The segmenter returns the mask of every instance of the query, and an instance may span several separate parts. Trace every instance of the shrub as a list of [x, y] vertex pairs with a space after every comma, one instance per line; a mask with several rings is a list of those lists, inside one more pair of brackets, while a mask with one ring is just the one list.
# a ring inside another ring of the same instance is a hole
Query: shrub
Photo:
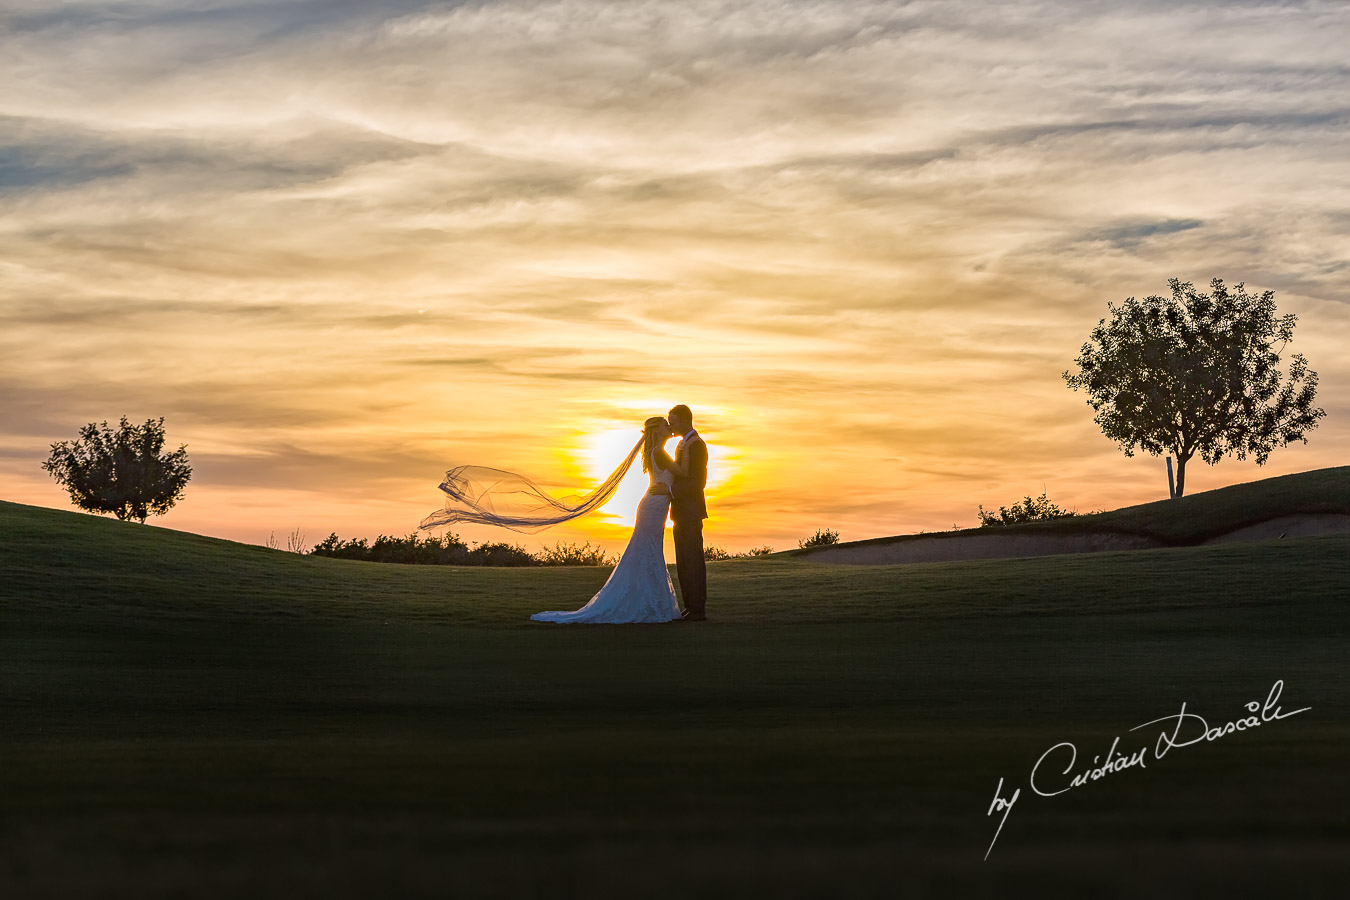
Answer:
[[372, 545], [365, 538], [342, 541], [334, 532], [311, 549], [310, 555], [357, 560], [411, 564], [467, 564], [469, 555], [468, 548], [456, 535], [449, 534], [441, 538], [429, 536], [421, 537], [415, 532], [404, 538], [380, 534]]
[[490, 542], [475, 547], [468, 552], [466, 564], [486, 566], [531, 566], [539, 564], [535, 557], [522, 546], [499, 542]]
[[770, 555], [775, 552], [773, 548], [769, 546], [763, 546], [761, 547], [753, 548], [738, 555], [745, 557], [758, 557]]
[[721, 547], [711, 546], [704, 547], [704, 557], [705, 561], [715, 561], [731, 559], [733, 555]]
[[[471, 548], [452, 532], [440, 538], [414, 532], [405, 537], [380, 534], [371, 544], [365, 538], [343, 541], [333, 532], [309, 551], [310, 555], [388, 563], [441, 565], [492, 566], [607, 566], [615, 564], [600, 546], [557, 543], [535, 555], [522, 546], [501, 542], [489, 542]], [[274, 534], [267, 545], [276, 546]]]
[[997, 514], [979, 507], [978, 514], [981, 526], [1002, 526], [1077, 515], [1076, 511], [1064, 510], [1048, 500], [1044, 491], [1038, 498], [1032, 498], [1028, 494], [1021, 503], [1015, 504], [1010, 508], [1000, 507]]
[[370, 551], [366, 539], [341, 541], [335, 533], [331, 533], [328, 537], [314, 546], [310, 551], [311, 555], [345, 559], [368, 560]]
[[826, 529], [818, 529], [813, 535], [806, 539], [799, 541], [799, 548], [803, 549], [830, 545], [838, 543], [840, 537], [839, 532]]
[[589, 541], [580, 546], [574, 543], [565, 544], [560, 541], [553, 547], [546, 546], [534, 556], [539, 566], [610, 566], [616, 564], [601, 546], [592, 547]]
[[456, 536], [450, 533], [440, 539], [429, 535], [420, 536], [416, 531], [403, 538], [380, 534], [370, 549], [369, 560], [379, 562], [390, 562], [410, 564], [454, 564], [462, 562], [467, 557], [468, 547]]

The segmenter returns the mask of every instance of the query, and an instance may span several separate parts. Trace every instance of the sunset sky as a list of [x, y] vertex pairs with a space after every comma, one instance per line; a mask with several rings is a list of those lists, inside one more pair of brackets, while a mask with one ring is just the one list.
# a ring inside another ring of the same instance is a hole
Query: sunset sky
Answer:
[[[255, 543], [299, 529], [308, 540], [410, 533], [443, 499], [436, 486], [448, 468], [467, 463], [515, 469], [569, 494], [603, 478], [638, 438], [642, 419], [686, 402], [712, 450], [705, 542], [736, 551], [763, 544], [784, 550], [821, 526], [853, 539], [977, 524], [976, 510], [1039, 494], [1083, 513], [1166, 497], [1164, 460], [1123, 456], [1061, 376], [1111, 301], [1167, 291], [1168, 277], [1275, 290], [1279, 311], [1299, 315], [1294, 344], [1320, 375], [1321, 426], [1267, 462], [1191, 463], [1187, 492], [1347, 462], [1350, 422], [1350, 6], [1343, 3], [490, 2], [71, 2], [7, 0], [0, 26], [0, 499], [67, 509], [70, 500], [39, 466], [51, 446], [91, 421], [164, 417], [171, 447], [186, 443], [195, 473], [179, 506], [153, 524]], [[600, 515], [535, 534], [457, 528], [467, 540], [594, 541], [621, 550], [641, 486], [630, 486]]]

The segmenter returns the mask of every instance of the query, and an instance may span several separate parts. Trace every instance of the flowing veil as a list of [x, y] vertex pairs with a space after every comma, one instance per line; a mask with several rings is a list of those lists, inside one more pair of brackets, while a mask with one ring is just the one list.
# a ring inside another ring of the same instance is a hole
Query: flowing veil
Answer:
[[492, 467], [465, 465], [449, 470], [439, 487], [447, 496], [443, 508], [425, 517], [420, 524], [421, 529], [464, 523], [498, 525], [521, 533], [532, 533], [584, 515], [602, 506], [612, 497], [643, 446], [645, 435], [640, 435], [635, 445], [612, 473], [589, 494], [554, 498], [524, 475]]

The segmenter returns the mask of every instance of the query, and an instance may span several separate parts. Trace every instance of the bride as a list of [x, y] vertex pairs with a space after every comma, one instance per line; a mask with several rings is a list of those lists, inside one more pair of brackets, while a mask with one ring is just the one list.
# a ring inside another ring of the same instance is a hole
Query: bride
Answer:
[[449, 471], [439, 487], [447, 496], [444, 508], [424, 517], [419, 528], [426, 529], [457, 523], [491, 524], [529, 533], [582, 516], [603, 506], [614, 494], [637, 454], [641, 451], [643, 471], [649, 474], [649, 488], [637, 508], [634, 530], [616, 566], [601, 589], [581, 608], [570, 611], [546, 611], [532, 615], [531, 620], [560, 623], [652, 623], [681, 621], [681, 614], [664, 556], [664, 531], [670, 508], [674, 473], [660, 466], [662, 445], [674, 434], [666, 418], [655, 416], [645, 420], [642, 437], [604, 482], [588, 495], [556, 499], [525, 476], [504, 470], [480, 466], [460, 466]]
[[665, 418], [655, 415], [644, 422], [642, 469], [649, 474], [649, 488], [637, 507], [634, 528], [629, 541], [610, 577], [598, 592], [582, 608], [572, 611], [544, 611], [530, 616], [535, 621], [563, 623], [654, 623], [680, 620], [681, 614], [664, 556], [664, 532], [671, 501], [672, 472], [658, 466], [656, 451], [674, 434]]

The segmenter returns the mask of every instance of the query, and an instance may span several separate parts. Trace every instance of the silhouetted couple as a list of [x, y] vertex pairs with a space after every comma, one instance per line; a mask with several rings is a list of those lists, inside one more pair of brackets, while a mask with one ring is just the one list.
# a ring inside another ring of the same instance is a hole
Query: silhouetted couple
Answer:
[[[693, 426], [692, 412], [683, 404], [671, 408], [667, 417], [653, 416], [645, 421], [641, 440], [643, 469], [649, 476], [649, 488], [638, 505], [633, 532], [613, 572], [602, 588], [580, 610], [540, 612], [530, 617], [534, 620], [561, 623], [647, 623], [706, 620], [706, 567], [703, 543], [703, 519], [708, 517], [704, 492], [707, 480], [708, 448]], [[685, 607], [681, 613], [664, 557], [664, 532], [667, 515], [673, 523], [677, 576]], [[673, 457], [664, 450], [665, 441], [676, 435], [681, 436]]]

